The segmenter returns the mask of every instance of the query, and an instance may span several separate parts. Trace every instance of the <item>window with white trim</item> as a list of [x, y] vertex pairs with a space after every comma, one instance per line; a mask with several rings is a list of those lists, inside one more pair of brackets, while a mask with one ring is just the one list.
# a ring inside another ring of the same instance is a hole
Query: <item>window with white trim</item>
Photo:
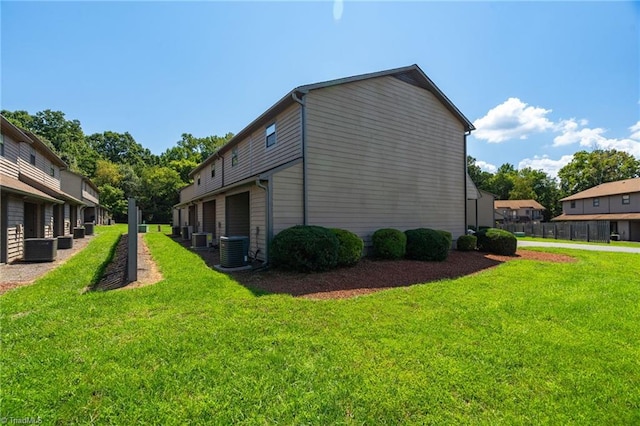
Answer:
[[232, 151], [231, 163], [232, 167], [236, 166], [238, 163], [238, 149], [236, 146]]
[[600, 202], [599, 198], [594, 198], [593, 201], [593, 207], [599, 207], [600, 203]]
[[210, 168], [210, 174], [211, 178], [214, 178], [215, 176], [215, 162], [212, 162]]
[[623, 205], [627, 205], [630, 204], [630, 194], [625, 194], [623, 195], [622, 196], [622, 203]]
[[36, 163], [36, 154], [35, 150], [32, 145], [30, 148], [30, 163], [33, 165], [37, 164]]

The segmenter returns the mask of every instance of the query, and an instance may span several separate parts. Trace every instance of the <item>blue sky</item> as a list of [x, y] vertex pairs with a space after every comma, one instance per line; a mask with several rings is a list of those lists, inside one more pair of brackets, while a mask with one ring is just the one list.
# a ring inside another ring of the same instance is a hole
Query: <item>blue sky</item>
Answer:
[[519, 167], [530, 166], [554, 174], [578, 150], [621, 148], [640, 159], [640, 2], [335, 2], [1, 2], [1, 27], [1, 108], [11, 110], [26, 110], [32, 113], [45, 109], [62, 110], [69, 119], [79, 119], [86, 134], [108, 130], [131, 133], [137, 141], [157, 154], [176, 144], [183, 132], [201, 136], [238, 132], [295, 86], [417, 63], [441, 89], [478, 128], [468, 139], [468, 150], [488, 172], [507, 162]]

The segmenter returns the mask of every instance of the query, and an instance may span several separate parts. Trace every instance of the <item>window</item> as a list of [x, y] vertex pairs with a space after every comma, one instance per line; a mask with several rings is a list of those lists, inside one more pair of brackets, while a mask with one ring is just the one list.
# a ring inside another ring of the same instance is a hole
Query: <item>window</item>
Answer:
[[211, 178], [215, 177], [215, 163], [212, 163], [210, 169]]
[[54, 166], [50, 166], [50, 176], [55, 177], [55, 170]]
[[600, 203], [600, 202], [599, 198], [594, 198], [593, 201], [593, 207], [599, 207]]
[[272, 146], [276, 144], [276, 125], [277, 124], [273, 123], [266, 128], [266, 146], [267, 148]]
[[237, 165], [238, 163], [238, 149], [236, 146], [232, 151], [231, 163], [232, 167]]
[[37, 164], [36, 163], [36, 156], [35, 149], [32, 147], [30, 147], [30, 163], [33, 165]]
[[570, 208], [572, 208], [572, 209], [576, 207], [576, 203], [575, 201], [571, 201], [570, 204]]
[[199, 175], [197, 175], [197, 185], [200, 186], [201, 182], [201, 176]]
[[627, 205], [630, 204], [630, 195], [628, 194], [624, 194], [626, 195], [622, 195], [622, 203], [623, 205]]
[[5, 135], [0, 134], [0, 156], [4, 156], [5, 154], [4, 136]]

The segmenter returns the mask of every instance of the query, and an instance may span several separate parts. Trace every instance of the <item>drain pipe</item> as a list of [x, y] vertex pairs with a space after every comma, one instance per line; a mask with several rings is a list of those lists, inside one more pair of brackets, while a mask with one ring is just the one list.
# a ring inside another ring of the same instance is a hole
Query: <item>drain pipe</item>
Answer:
[[292, 94], [292, 99], [301, 105], [301, 146], [302, 154], [303, 174], [302, 178], [303, 184], [303, 224], [308, 226], [308, 190], [307, 167], [306, 130], [306, 113], [304, 95], [306, 94], [301, 92], [302, 97], [298, 97], [295, 91]]
[[[265, 205], [266, 213], [266, 228], [267, 230], [265, 234], [265, 263], [255, 270], [259, 270], [268, 267], [269, 263], [269, 246], [271, 238], [272, 228], [271, 202], [271, 198], [269, 190], [269, 186], [266, 186], [262, 184], [260, 177], [258, 177], [255, 182], [256, 186], [264, 190], [265, 191], [266, 201]], [[256, 254], [257, 257], [257, 251]]]

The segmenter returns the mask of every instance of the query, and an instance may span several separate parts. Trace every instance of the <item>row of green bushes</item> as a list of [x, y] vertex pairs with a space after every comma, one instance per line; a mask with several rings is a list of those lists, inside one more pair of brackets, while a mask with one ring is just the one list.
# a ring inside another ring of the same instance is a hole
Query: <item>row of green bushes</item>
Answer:
[[341, 229], [331, 229], [318, 226], [305, 226], [299, 225], [283, 230], [275, 236], [270, 246], [271, 260], [274, 266], [278, 267], [306, 272], [329, 270], [338, 266], [348, 266], [355, 265], [361, 258], [364, 245], [363, 241], [355, 234], [349, 231]]
[[[362, 239], [352, 232], [341, 229], [299, 225], [284, 230], [274, 237], [270, 247], [271, 259], [273, 266], [306, 272], [327, 270], [340, 266], [354, 266], [361, 258], [364, 246]], [[372, 237], [374, 257], [385, 259], [400, 259], [404, 258], [427, 261], [445, 261], [452, 246], [452, 236], [450, 232], [425, 228], [421, 228], [404, 231], [388, 228], [376, 230]], [[517, 247], [517, 240], [513, 234], [503, 230], [491, 228], [482, 230], [474, 235], [465, 235], [458, 238], [456, 249], [466, 251], [477, 249], [503, 255], [514, 255]]]

